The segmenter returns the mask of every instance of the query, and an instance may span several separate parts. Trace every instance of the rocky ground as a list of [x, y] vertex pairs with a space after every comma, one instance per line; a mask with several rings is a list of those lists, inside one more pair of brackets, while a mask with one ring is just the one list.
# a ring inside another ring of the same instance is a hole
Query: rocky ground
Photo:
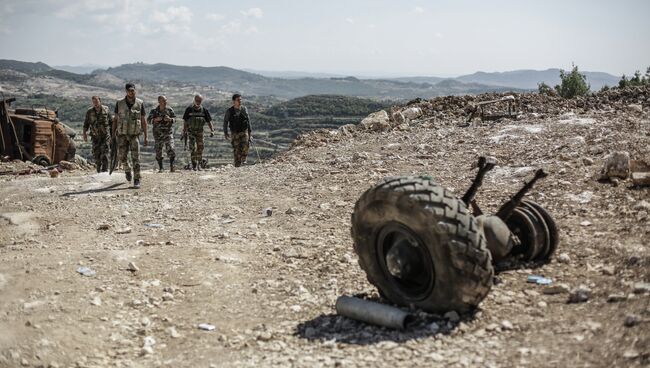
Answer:
[[[122, 174], [109, 175], [67, 170], [54, 179], [46, 175], [0, 176], [0, 366], [84, 367], [333, 366], [565, 367], [649, 366], [650, 360], [650, 189], [634, 187], [626, 180], [616, 185], [596, 181], [604, 157], [610, 152], [624, 150], [636, 159], [650, 159], [650, 95], [642, 91], [627, 98], [587, 101], [581, 106], [530, 95], [520, 96], [521, 119], [466, 125], [463, 119], [475, 98], [458, 97], [416, 102], [407, 109], [399, 108], [365, 124], [305, 135], [287, 152], [266, 163], [237, 169], [229, 166], [202, 172], [144, 173], [142, 190], [129, 189]], [[375, 299], [377, 294], [357, 264], [350, 236], [350, 214], [359, 195], [384, 176], [427, 173], [462, 196], [475, 172], [471, 168], [479, 155], [495, 155], [500, 165], [488, 175], [476, 200], [491, 213], [540, 166], [550, 173], [528, 196], [547, 208], [560, 225], [560, 246], [552, 262], [539, 266], [524, 265], [497, 273], [493, 289], [474, 314], [437, 316], [419, 312], [416, 323], [402, 332], [371, 326], [336, 316], [333, 307], [337, 296], [362, 294]], [[528, 275], [542, 275], [553, 280], [551, 287], [527, 283]], [[575, 288], [581, 288], [585, 297], [578, 303], [567, 303]], [[199, 324], [211, 324], [215, 330], [200, 330]], [[271, 206], [271, 217], [262, 213]]]

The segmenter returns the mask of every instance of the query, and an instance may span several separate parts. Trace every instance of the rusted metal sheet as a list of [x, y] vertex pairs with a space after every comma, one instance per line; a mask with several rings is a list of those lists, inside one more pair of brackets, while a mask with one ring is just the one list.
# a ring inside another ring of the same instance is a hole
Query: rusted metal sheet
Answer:
[[52, 122], [43, 120], [37, 120], [32, 123], [33, 134], [32, 138], [33, 156], [35, 157], [42, 156], [47, 157], [51, 164], [53, 161], [53, 150], [55, 141], [53, 136], [52, 127]]

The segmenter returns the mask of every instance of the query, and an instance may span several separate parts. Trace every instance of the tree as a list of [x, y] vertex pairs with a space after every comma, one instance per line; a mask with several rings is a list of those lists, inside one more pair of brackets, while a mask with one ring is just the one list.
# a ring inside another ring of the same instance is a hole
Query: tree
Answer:
[[623, 75], [619, 81], [618, 86], [619, 84], [619, 88], [624, 88], [628, 86], [629, 85], [629, 81], [624, 73]]
[[646, 71], [645, 75], [642, 75], [640, 71], [635, 71], [634, 76], [628, 79], [624, 74], [619, 82], [619, 88], [624, 88], [630, 86], [630, 87], [635, 86], [642, 86], [650, 84], [650, 67], [648, 67]]
[[538, 83], [538, 93], [540, 94], [553, 95], [555, 94], [553, 88], [543, 82], [539, 82], [541, 83]]
[[572, 98], [576, 96], [583, 96], [589, 93], [590, 88], [585, 75], [580, 73], [577, 66], [573, 65], [572, 71], [567, 73], [565, 70], [560, 70], [560, 74], [561, 84], [555, 87], [556, 90], [559, 95], [565, 98]]

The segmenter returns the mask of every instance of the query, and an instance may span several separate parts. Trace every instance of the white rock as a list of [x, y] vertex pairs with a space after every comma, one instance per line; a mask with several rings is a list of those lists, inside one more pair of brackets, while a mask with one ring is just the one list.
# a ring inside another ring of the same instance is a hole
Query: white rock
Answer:
[[641, 113], [643, 112], [643, 106], [640, 104], [629, 104], [627, 107], [629, 111]]
[[455, 311], [450, 311], [446, 313], [445, 313], [443, 317], [451, 322], [457, 322], [461, 319], [460, 318], [459, 314]]
[[404, 123], [406, 120], [405, 116], [399, 111], [397, 111], [392, 114], [392, 119], [394, 123], [398, 125]]
[[406, 119], [413, 120], [419, 118], [422, 114], [423, 113], [421, 108], [417, 107], [411, 107], [401, 111], [401, 113]]
[[571, 260], [568, 254], [566, 253], [562, 253], [558, 255], [557, 260], [559, 263], [568, 264]]
[[580, 285], [579, 287], [573, 289], [570, 294], [569, 297], [568, 302], [571, 303], [580, 303], [588, 301], [591, 295], [591, 289], [584, 285]]
[[117, 230], [116, 229], [116, 234], [124, 234], [131, 233], [132, 229], [129, 227], [124, 227], [126, 228], [121, 228]]
[[95, 296], [91, 301], [90, 304], [97, 306], [101, 306], [102, 305], [102, 301], [100, 297], [99, 296]]
[[603, 167], [601, 170], [601, 179], [605, 179], [616, 178], [626, 179], [629, 175], [630, 169], [630, 154], [625, 151], [618, 151], [612, 153], [605, 157], [605, 162]]
[[613, 293], [615, 294], [610, 294], [607, 298], [607, 302], [611, 303], [625, 301], [627, 298], [625, 294], [621, 293]]
[[633, 290], [635, 294], [641, 294], [650, 293], [650, 283], [644, 282], [638, 282], [633, 285]]
[[172, 326], [167, 329], [168, 334], [173, 338], [177, 338], [181, 337], [180, 333], [178, 333], [178, 332], [174, 326]]
[[202, 323], [197, 326], [197, 327], [202, 330], [208, 331], [212, 331], [216, 329], [217, 328], [213, 325], [205, 323]]
[[567, 194], [567, 198], [575, 202], [582, 204], [586, 204], [591, 202], [593, 197], [593, 192], [589, 191], [585, 191], [577, 195], [573, 194]]
[[129, 262], [128, 267], [127, 265], [127, 270], [132, 272], [136, 272], [139, 271], [139, 267], [133, 262]]
[[509, 321], [507, 320], [503, 320], [501, 323], [501, 327], [505, 330], [513, 330], [514, 328], [513, 324]]
[[383, 110], [376, 112], [369, 115], [361, 121], [359, 125], [363, 128], [367, 130], [380, 131], [385, 131], [390, 129], [389, 118], [388, 113]]
[[632, 209], [638, 211], [643, 211], [641, 210], [650, 211], [650, 203], [644, 200], [641, 200], [634, 205]]

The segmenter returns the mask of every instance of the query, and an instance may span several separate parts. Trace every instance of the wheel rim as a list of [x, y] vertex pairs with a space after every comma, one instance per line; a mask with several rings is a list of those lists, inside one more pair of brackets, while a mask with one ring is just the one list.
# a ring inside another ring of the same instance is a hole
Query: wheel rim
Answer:
[[418, 236], [406, 226], [398, 223], [390, 223], [381, 229], [377, 237], [377, 252], [378, 262], [387, 280], [391, 282], [395, 289], [411, 300], [422, 300], [429, 295], [433, 287], [435, 279], [435, 272], [431, 257], [427, 248]]

